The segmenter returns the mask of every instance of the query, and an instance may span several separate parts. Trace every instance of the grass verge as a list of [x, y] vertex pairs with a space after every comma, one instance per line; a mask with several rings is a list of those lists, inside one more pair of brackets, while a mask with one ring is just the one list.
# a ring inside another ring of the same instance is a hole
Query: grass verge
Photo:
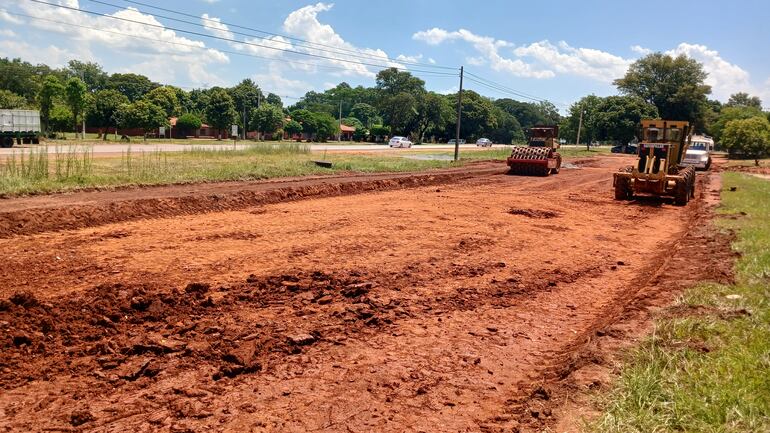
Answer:
[[[738, 236], [732, 247], [742, 254], [736, 266], [736, 285], [703, 284], [685, 293], [677, 303], [700, 313], [684, 317], [664, 319], [657, 322], [655, 333], [631, 354], [612, 390], [601, 398], [603, 416], [586, 427], [589, 432], [769, 432], [770, 425], [770, 223], [770, 182], [736, 173], [724, 173], [721, 214], [737, 215], [735, 219], [720, 219], [715, 223], [722, 228], [734, 230]], [[738, 187], [735, 192], [726, 191], [728, 187]]]

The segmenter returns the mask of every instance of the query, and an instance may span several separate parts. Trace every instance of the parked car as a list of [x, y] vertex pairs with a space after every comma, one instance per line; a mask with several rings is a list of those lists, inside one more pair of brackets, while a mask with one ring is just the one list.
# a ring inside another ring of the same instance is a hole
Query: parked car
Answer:
[[408, 138], [400, 136], [395, 136], [390, 139], [389, 143], [389, 147], [394, 148], [396, 147], [401, 148], [411, 148], [413, 144]]
[[[450, 139], [448, 142], [448, 144], [453, 145], [456, 143], [456, 139]], [[464, 139], [460, 139], [459, 144], [465, 144], [466, 142], [466, 140]]]
[[633, 145], [628, 145], [624, 146], [622, 145], [618, 145], [611, 148], [611, 153], [615, 153], [636, 154], [638, 149], [637, 146]]
[[492, 142], [492, 141], [486, 138], [481, 138], [477, 140], [476, 145], [482, 147], [491, 147], [493, 143]]

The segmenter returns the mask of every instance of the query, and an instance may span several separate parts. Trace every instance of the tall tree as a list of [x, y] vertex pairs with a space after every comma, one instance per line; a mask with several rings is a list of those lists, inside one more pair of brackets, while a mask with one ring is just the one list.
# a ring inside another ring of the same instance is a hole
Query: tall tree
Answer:
[[417, 143], [422, 143], [426, 132], [430, 129], [438, 130], [451, 122], [454, 117], [455, 113], [452, 106], [446, 97], [433, 92], [429, 92], [419, 99], [417, 107]]
[[623, 145], [631, 142], [634, 138], [641, 119], [658, 118], [657, 107], [637, 97], [631, 96], [610, 96], [602, 99], [593, 115], [592, 126], [599, 140], [611, 140]]
[[72, 76], [79, 78], [86, 84], [86, 87], [89, 92], [94, 93], [107, 87], [108, 76], [99, 64], [91, 62], [83, 62], [76, 60], [71, 60], [68, 64], [68, 69]]
[[225, 89], [217, 87], [210, 89], [208, 104], [206, 108], [206, 118], [208, 123], [215, 128], [219, 130], [218, 139], [221, 139], [221, 131], [229, 129], [237, 115], [232, 97], [228, 93]]
[[729, 107], [742, 107], [755, 108], [762, 111], [762, 102], [760, 98], [756, 96], [751, 96], [747, 93], [743, 92], [740, 92], [735, 94], [731, 95], [728, 101], [725, 105]]
[[260, 88], [250, 79], [244, 79], [237, 85], [227, 90], [233, 101], [234, 105], [234, 109], [237, 114], [238, 124], [245, 127], [244, 122], [244, 114], [246, 120], [251, 119], [253, 111], [257, 109], [261, 102], [264, 102], [264, 96]]
[[280, 107], [265, 103], [254, 111], [250, 124], [252, 129], [255, 129], [258, 133], [273, 134], [279, 131], [283, 127], [284, 121], [283, 111]]
[[412, 75], [411, 73], [405, 71], [401, 71], [395, 68], [389, 68], [379, 72], [376, 77], [376, 88], [379, 92], [381, 98], [391, 97], [405, 93], [416, 97], [425, 93], [425, 82], [421, 79]]
[[166, 126], [168, 122], [165, 112], [162, 108], [150, 102], [143, 100], [121, 105], [114, 116], [117, 123], [121, 128], [139, 128], [143, 130], [145, 141], [149, 131], [157, 129], [162, 126]]
[[727, 123], [723, 135], [721, 143], [732, 153], [737, 151], [755, 159], [755, 165], [759, 166], [759, 159], [770, 152], [770, 122], [763, 116], [758, 116], [747, 119], [734, 120]]
[[[589, 95], [582, 98], [571, 106], [568, 112], [568, 116], [560, 123], [560, 137], [571, 143], [575, 143], [577, 139], [577, 133], [580, 126], [580, 143], [589, 143], [595, 139], [599, 139], [599, 131], [596, 124], [598, 117], [599, 108], [603, 99], [595, 95]], [[582, 113], [582, 128], [580, 125], [581, 111]]]
[[266, 98], [266, 102], [269, 104], [279, 108], [283, 109], [283, 103], [280, 96], [273, 93], [269, 93]]
[[107, 139], [107, 130], [111, 127], [117, 127], [117, 123], [115, 115], [121, 106], [129, 103], [128, 98], [115, 90], [108, 89], [98, 91], [94, 96], [92, 106], [88, 111], [87, 119], [90, 125], [100, 128], [103, 139]]
[[0, 108], [7, 109], [23, 109], [28, 108], [28, 103], [26, 99], [22, 96], [14, 93], [8, 90], [0, 89]]
[[545, 107], [539, 107], [537, 104], [517, 101], [509, 98], [502, 98], [494, 101], [494, 104], [502, 110], [515, 117], [520, 124], [522, 128], [530, 128], [535, 125], [549, 123], [545, 116]]
[[721, 141], [723, 132], [729, 122], [736, 120], [748, 119], [754, 117], [760, 117], [763, 115], [762, 111], [757, 108], [739, 105], [740, 106], [726, 106], [722, 109], [715, 122], [711, 126], [710, 131], [714, 138], [717, 142]]
[[636, 96], [656, 106], [661, 117], [672, 120], [684, 120], [693, 123], [697, 129], [703, 129], [705, 125], [705, 113], [707, 101], [707, 95], [711, 93], [711, 87], [705, 84], [705, 80], [708, 74], [703, 70], [703, 65], [695, 60], [684, 55], [674, 57], [660, 53], [654, 53], [640, 59], [632, 64], [623, 78], [617, 79], [614, 83], [623, 94]]
[[409, 135], [415, 129], [418, 118], [418, 114], [417, 110], [418, 104], [418, 100], [416, 96], [410, 93], [403, 92], [391, 97], [384, 98], [380, 105], [384, 121], [390, 128], [390, 135]]
[[145, 76], [137, 74], [129, 73], [123, 74], [117, 73], [110, 76], [107, 83], [107, 87], [118, 91], [127, 97], [132, 102], [138, 101], [153, 89], [160, 86], [158, 84], [154, 83]]
[[350, 116], [354, 117], [360, 120], [367, 128], [371, 128], [373, 125], [381, 123], [382, 119], [378, 115], [376, 108], [369, 104], [365, 103], [357, 103], [352, 106], [350, 112]]
[[88, 101], [87, 94], [87, 89], [85, 83], [78, 78], [72, 77], [67, 83], [65, 89], [65, 97], [67, 104], [73, 115], [73, 122], [77, 132], [78, 122], [84, 116]]
[[180, 114], [181, 108], [177, 96], [177, 92], [173, 87], [167, 86], [163, 86], [150, 90], [144, 97], [144, 99], [162, 108], [166, 113], [167, 117], [177, 116]]
[[59, 78], [54, 75], [47, 75], [39, 93], [38, 98], [40, 105], [40, 111], [41, 121], [43, 129], [46, 133], [50, 132], [50, 114], [56, 101], [64, 95], [64, 86]]

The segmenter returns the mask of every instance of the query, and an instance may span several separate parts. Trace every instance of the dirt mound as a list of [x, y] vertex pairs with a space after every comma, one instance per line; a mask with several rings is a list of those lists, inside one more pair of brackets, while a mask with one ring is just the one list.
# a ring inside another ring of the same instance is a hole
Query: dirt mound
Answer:
[[[30, 206], [20, 205], [6, 207], [7, 211], [0, 211], [0, 239], [18, 235], [90, 227], [111, 223], [161, 217], [243, 209], [252, 206], [263, 205], [314, 197], [327, 197], [441, 184], [453, 182], [482, 174], [491, 174], [504, 171], [494, 164], [475, 164], [464, 168], [441, 170], [431, 172], [383, 174], [303, 179], [286, 181], [246, 182], [234, 182], [222, 184], [199, 184], [195, 186], [182, 185], [128, 189], [112, 193], [106, 192], [93, 192], [90, 198], [82, 193], [84, 200], [64, 200], [66, 195], [55, 196], [47, 201], [39, 198], [25, 199], [0, 199], [0, 203], [5, 200], [18, 202], [31, 201]], [[59, 206], [50, 205], [58, 200], [63, 203]]]
[[144, 377], [152, 377], [167, 369], [177, 370], [211, 364], [215, 370], [211, 380], [258, 372], [271, 356], [301, 353], [302, 347], [324, 340], [324, 333], [317, 329], [301, 330], [284, 329], [272, 320], [242, 323], [228, 318], [248, 310], [257, 310], [276, 304], [317, 305], [335, 304], [338, 308], [318, 322], [319, 326], [348, 323], [372, 326], [393, 322], [388, 313], [395, 305], [379, 305], [366, 296], [374, 285], [364, 275], [357, 273], [339, 276], [317, 272], [310, 274], [283, 275], [264, 278], [251, 278], [241, 286], [212, 288], [207, 284], [191, 283], [182, 290], [145, 286], [102, 285], [82, 294], [59, 300], [55, 303], [39, 302], [25, 294], [16, 294], [3, 304], [0, 319], [5, 337], [0, 342], [0, 365], [6, 366], [0, 373], [0, 387], [7, 389], [17, 387], [28, 381], [64, 373], [76, 377], [90, 374], [113, 386]]

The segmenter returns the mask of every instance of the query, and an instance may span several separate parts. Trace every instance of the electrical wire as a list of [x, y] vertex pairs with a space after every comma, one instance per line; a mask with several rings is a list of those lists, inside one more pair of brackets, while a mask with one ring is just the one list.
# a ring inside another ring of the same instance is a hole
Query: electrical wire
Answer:
[[381, 68], [393, 68], [399, 70], [434, 74], [437, 75], [456, 76], [456, 74], [445, 73], [433, 71], [429, 71], [399, 67], [391, 65], [384, 65], [343, 59], [321, 55], [263, 45], [251, 42], [242, 41], [198, 32], [171, 27], [143, 22], [122, 17], [118, 17], [103, 13], [81, 9], [69, 6], [49, 3], [41, 0], [26, 0], [28, 1], [53, 7], [58, 8], [86, 13], [92, 15], [128, 22], [165, 30], [171, 30], [192, 35], [230, 42], [249, 46], [253, 46], [277, 51], [341, 62], [349, 63]]
[[[291, 47], [291, 42], [281, 41], [262, 36], [234, 31], [229, 28], [232, 27], [259, 33], [275, 37], [280, 37], [289, 40], [301, 43], [308, 48], [315, 47], [317, 51], [330, 52], [335, 54], [350, 53], [355, 57], [373, 60], [382, 60], [409, 65], [431, 68], [450, 70], [455, 70], [456, 68], [448, 66], [402, 60], [385, 57], [375, 56], [366, 53], [358, 49], [351, 49], [313, 42], [298, 38], [232, 23], [226, 22], [216, 19], [200, 17], [190, 14], [156, 6], [142, 2], [130, 0], [121, 0], [127, 3], [138, 5], [203, 21], [228, 26], [228, 32], [239, 35], [253, 37], [274, 42], [287, 44]], [[161, 15], [155, 14], [153, 15], [175, 21], [203, 27], [207, 29], [220, 30], [215, 27], [210, 27], [197, 23]], [[102, 4], [118, 8], [121, 6], [99, 0], [87, 0], [93, 3]]]

